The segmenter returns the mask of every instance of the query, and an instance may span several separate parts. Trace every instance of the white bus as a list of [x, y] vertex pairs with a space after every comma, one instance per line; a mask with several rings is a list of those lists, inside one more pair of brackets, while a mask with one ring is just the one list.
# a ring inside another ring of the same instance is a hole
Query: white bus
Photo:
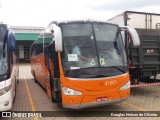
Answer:
[[11, 109], [12, 107], [13, 102], [16, 94], [16, 89], [18, 81], [18, 76], [19, 72], [18, 65], [18, 59], [16, 55], [16, 48], [15, 39], [15, 35], [12, 30], [7, 26], [9, 25], [4, 24], [0, 24], [0, 111], [6, 111]]

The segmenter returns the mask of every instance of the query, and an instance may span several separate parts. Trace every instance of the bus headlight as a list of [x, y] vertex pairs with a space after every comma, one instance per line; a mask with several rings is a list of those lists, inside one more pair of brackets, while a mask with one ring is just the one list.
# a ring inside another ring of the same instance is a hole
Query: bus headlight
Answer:
[[10, 85], [0, 90], [0, 96], [6, 93], [10, 90], [12, 85]]
[[82, 92], [78, 91], [72, 89], [67, 87], [63, 87], [62, 90], [65, 96], [66, 95], [71, 95], [75, 96], [82, 95]]
[[124, 90], [130, 88], [130, 81], [128, 81], [125, 85], [120, 88], [120, 90]]

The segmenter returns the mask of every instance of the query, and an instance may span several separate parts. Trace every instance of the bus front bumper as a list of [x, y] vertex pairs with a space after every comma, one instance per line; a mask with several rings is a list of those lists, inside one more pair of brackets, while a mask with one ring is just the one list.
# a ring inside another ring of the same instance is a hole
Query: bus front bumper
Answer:
[[63, 104], [64, 109], [65, 108], [76, 109], [80, 109], [93, 107], [102, 106], [114, 103], [119, 103], [125, 101], [128, 97], [119, 99], [104, 101], [100, 102], [96, 102], [86, 103], [75, 105], [65, 105]]
[[8, 92], [0, 96], [0, 111], [6, 111], [11, 109], [12, 107], [12, 102], [14, 101], [12, 99], [13, 95], [12, 97], [12, 92], [10, 89]]

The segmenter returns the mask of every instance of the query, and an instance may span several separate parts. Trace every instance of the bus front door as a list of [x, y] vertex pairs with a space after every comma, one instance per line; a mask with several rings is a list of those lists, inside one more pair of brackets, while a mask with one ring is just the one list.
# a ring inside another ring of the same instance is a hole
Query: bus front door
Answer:
[[56, 52], [55, 53], [54, 45], [49, 45], [44, 48], [45, 52], [45, 63], [47, 70], [48, 68], [49, 77], [50, 78], [46, 77], [47, 83], [47, 93], [50, 98], [52, 98], [52, 101], [59, 101], [61, 100], [59, 86], [58, 76], [59, 76], [57, 71], [59, 71], [58, 67], [57, 69], [58, 63], [58, 56]]

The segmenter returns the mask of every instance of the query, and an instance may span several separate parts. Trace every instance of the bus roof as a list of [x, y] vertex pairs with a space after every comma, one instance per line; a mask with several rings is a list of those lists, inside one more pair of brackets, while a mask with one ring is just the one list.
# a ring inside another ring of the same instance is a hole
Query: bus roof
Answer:
[[9, 25], [1, 23], [0, 22], [0, 27], [7, 27]]
[[89, 19], [83, 20], [78, 19], [80, 20], [63, 20], [57, 21], [53, 21], [47, 26], [50, 26], [52, 24], [57, 24], [70, 23], [74, 23], [78, 22], [76, 23], [81, 22], [85, 22], [83, 23], [88, 22], [95, 22], [99, 23], [97, 22], [112, 24], [106, 21], [98, 20]]

